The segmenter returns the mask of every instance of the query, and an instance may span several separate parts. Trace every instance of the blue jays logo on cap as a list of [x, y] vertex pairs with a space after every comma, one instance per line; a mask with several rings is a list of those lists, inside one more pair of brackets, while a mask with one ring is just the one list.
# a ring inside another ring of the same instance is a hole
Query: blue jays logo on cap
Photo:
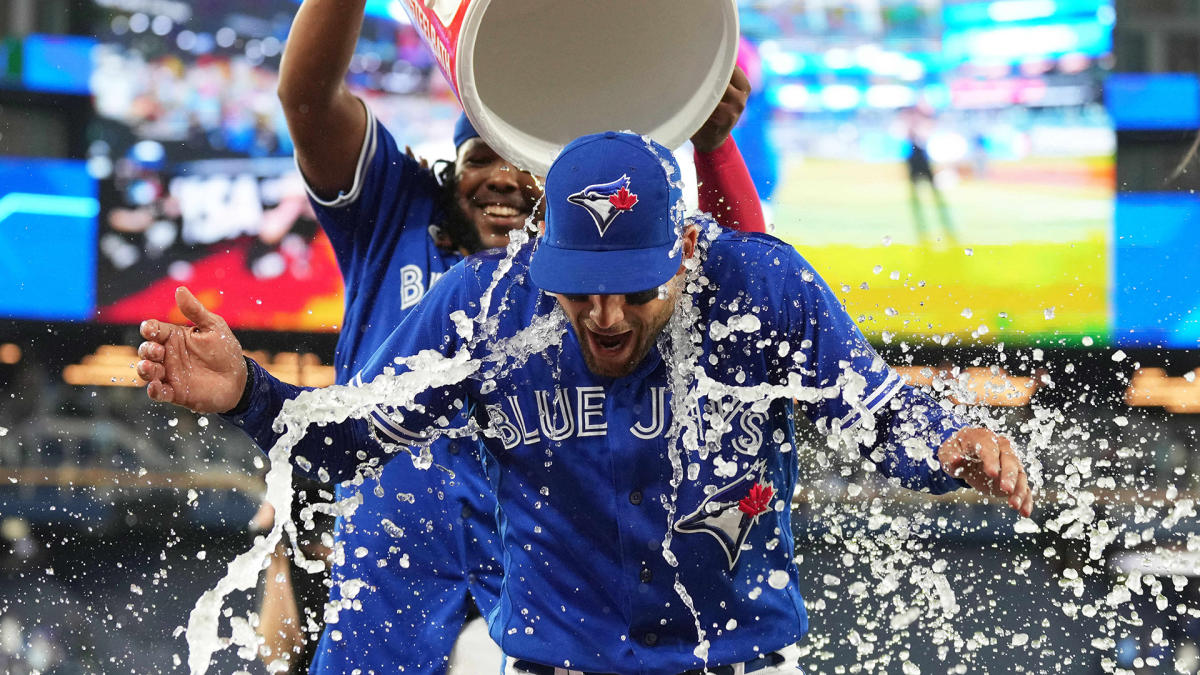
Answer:
[[761, 515], [769, 511], [775, 495], [772, 484], [763, 482], [766, 462], [759, 459], [747, 473], [705, 498], [695, 511], [679, 520], [674, 526], [675, 531], [682, 533], [706, 533], [715, 538], [726, 554], [730, 571], [734, 568], [751, 529]]
[[590, 185], [576, 193], [567, 197], [568, 201], [585, 209], [594, 220], [601, 237], [603, 237], [609, 227], [620, 214], [631, 210], [638, 201], [637, 195], [629, 192], [630, 180], [629, 175], [623, 175], [618, 179], [609, 183]]

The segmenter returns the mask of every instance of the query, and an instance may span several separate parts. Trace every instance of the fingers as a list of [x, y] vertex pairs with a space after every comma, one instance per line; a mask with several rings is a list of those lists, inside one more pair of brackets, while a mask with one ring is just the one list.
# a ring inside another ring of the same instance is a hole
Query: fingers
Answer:
[[1027, 476], [1022, 472], [1019, 476], [1013, 491], [1008, 500], [1008, 504], [1024, 516], [1028, 517], [1032, 510], [1032, 491], [1028, 482]]
[[137, 352], [140, 359], [158, 362], [162, 362], [165, 357], [166, 349], [163, 344], [153, 341], [146, 341], [139, 346]]
[[1020, 459], [1007, 438], [987, 432], [987, 437], [975, 441], [984, 474], [990, 479], [990, 492], [993, 496], [1006, 497], [1008, 505], [1026, 518], [1032, 514], [1033, 502], [1032, 489]]
[[998, 481], [1001, 471], [1000, 448], [994, 436], [985, 429], [979, 434], [974, 434], [964, 441], [969, 445], [966, 454], [977, 459], [984, 474], [993, 481]]
[[[135, 366], [137, 375], [143, 380], [149, 382], [156, 380], [162, 380], [165, 376], [165, 368], [162, 363], [165, 357], [166, 347], [158, 342], [147, 340], [138, 347], [138, 355], [140, 359]], [[169, 331], [163, 332], [169, 335]]]
[[139, 330], [140, 335], [145, 339], [154, 341], [158, 343], [165, 343], [170, 334], [170, 324], [165, 324], [152, 318], [141, 323]]
[[725, 93], [710, 117], [710, 120], [718, 121], [727, 126], [732, 126], [740, 117], [745, 110], [748, 98], [748, 93], [738, 89], [731, 83], [727, 88]]
[[160, 381], [164, 379], [166, 374], [165, 367], [160, 363], [147, 360], [142, 360], [137, 362], [136, 367], [136, 372], [141, 379], [148, 382]]
[[180, 286], [176, 291], [176, 301], [179, 308], [185, 317], [198, 327], [207, 329], [214, 327], [217, 321], [216, 315], [212, 313], [185, 287]]
[[160, 380], [150, 381], [146, 388], [148, 397], [156, 401], [166, 403], [174, 403], [174, 388]]
[[741, 67], [735, 67], [730, 82], [731, 87], [747, 95], [752, 92], [752, 87], [748, 77]]
[[1023, 473], [1020, 461], [1007, 439], [999, 438], [998, 451], [1000, 467], [998, 478], [999, 486], [1003, 492], [1011, 494], [1016, 488], [1018, 476]]

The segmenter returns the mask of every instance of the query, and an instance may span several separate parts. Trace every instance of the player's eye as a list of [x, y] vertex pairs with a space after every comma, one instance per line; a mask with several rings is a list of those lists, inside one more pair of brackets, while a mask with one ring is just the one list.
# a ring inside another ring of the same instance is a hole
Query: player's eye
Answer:
[[[643, 305], [653, 300], [658, 298], [659, 288], [654, 288], [643, 291], [624, 294], [625, 303], [632, 305]], [[562, 294], [564, 298], [572, 302], [589, 302], [590, 295]]]
[[654, 288], [634, 293], [629, 293], [625, 294], [625, 303], [632, 305], [643, 305], [658, 298], [659, 294], [659, 288]]

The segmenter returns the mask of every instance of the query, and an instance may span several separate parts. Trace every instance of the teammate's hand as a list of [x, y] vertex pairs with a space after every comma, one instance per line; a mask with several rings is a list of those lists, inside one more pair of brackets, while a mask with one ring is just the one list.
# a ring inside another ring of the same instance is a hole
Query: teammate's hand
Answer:
[[701, 128], [691, 138], [694, 148], [700, 152], [712, 152], [719, 148], [729, 136], [745, 109], [751, 88], [748, 77], [740, 67], [736, 67], [722, 99]]
[[139, 345], [136, 372], [146, 383], [147, 395], [153, 400], [179, 405], [201, 413], [222, 413], [233, 409], [240, 400], [247, 378], [247, 369], [240, 344], [223, 318], [209, 311], [188, 289], [181, 287], [176, 290], [176, 301], [180, 311], [194, 326], [181, 326], [151, 319], [141, 323], [140, 334], [146, 341]]
[[1032, 514], [1034, 498], [1024, 467], [1008, 439], [985, 428], [969, 427], [959, 430], [939, 448], [939, 459], [943, 467], [949, 474], [966, 482], [976, 490], [988, 496], [1006, 498], [1009, 505], [1027, 518]]

